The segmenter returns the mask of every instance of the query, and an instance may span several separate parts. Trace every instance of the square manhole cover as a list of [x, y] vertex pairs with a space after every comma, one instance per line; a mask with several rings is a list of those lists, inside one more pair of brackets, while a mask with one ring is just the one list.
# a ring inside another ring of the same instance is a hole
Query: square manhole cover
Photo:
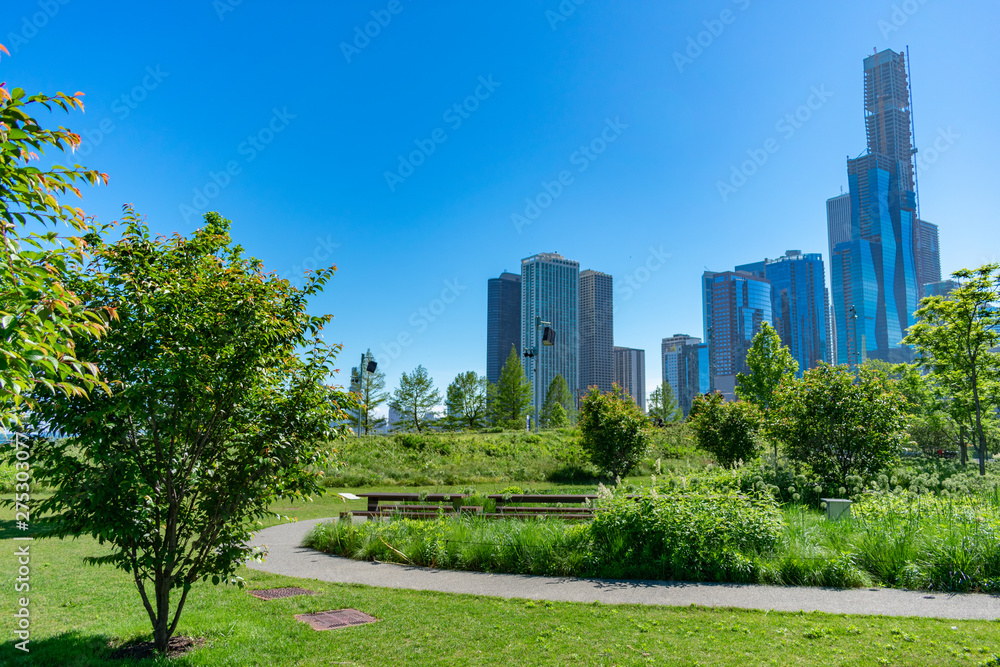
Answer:
[[376, 618], [354, 609], [342, 609], [340, 610], [326, 611], [308, 614], [301, 614], [294, 616], [297, 620], [308, 623], [316, 630], [326, 630], [358, 625], [374, 622]]
[[264, 600], [270, 600], [301, 595], [312, 595], [316, 593], [310, 590], [296, 587], [288, 587], [286, 588], [260, 589], [250, 591], [251, 595]]

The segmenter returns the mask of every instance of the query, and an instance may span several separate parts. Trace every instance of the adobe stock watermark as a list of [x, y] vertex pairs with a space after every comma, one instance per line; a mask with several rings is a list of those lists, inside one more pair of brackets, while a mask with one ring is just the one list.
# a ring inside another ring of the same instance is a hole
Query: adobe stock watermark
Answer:
[[[511, 221], [518, 234], [522, 233], [524, 227], [531, 224], [540, 217], [567, 188], [575, 182], [575, 177], [570, 169], [562, 169], [551, 181], [543, 180], [539, 183], [541, 188], [535, 195], [524, 198], [525, 205], [523, 211], [511, 213]], [[629, 125], [622, 122], [617, 115], [613, 120], [609, 118], [605, 119], [605, 125], [601, 132], [587, 143], [582, 145], [568, 157], [569, 164], [576, 167], [576, 173], [583, 173], [599, 156], [605, 152], [610, 144], [615, 142]]]
[[950, 150], [957, 142], [962, 137], [951, 128], [951, 125], [946, 128], [939, 128], [935, 137], [929, 148], [919, 149], [915, 155], [915, 165], [918, 172], [922, 174], [938, 161], [942, 155]]
[[901, 3], [892, 5], [892, 11], [888, 19], [881, 19], [876, 23], [884, 40], [890, 36], [889, 35], [900, 30], [920, 9], [929, 0], [905, 0]]
[[[30, 497], [29, 492], [31, 476], [30, 449], [16, 433], [13, 442], [15, 453], [14, 497], [15, 525], [19, 531], [28, 531], [30, 518]], [[14, 647], [26, 653], [30, 652], [28, 645], [30, 641], [30, 598], [21, 596], [17, 601], [17, 610], [14, 614], [16, 628], [12, 633], [20, 640]], [[17, 573], [13, 588], [16, 593], [28, 593], [30, 589], [30, 543], [15, 549], [14, 555], [17, 560]], [[33, 541], [32, 536], [14, 536], [15, 541]]]
[[169, 72], [163, 72], [160, 65], [146, 67], [145, 74], [140, 83], [127, 92], [114, 99], [110, 106], [114, 118], [107, 116], [101, 119], [95, 129], [88, 129], [80, 132], [81, 142], [75, 151], [85, 158], [110, 135], [116, 130], [115, 117], [119, 121], [125, 121], [131, 114], [148, 96], [153, 91], [169, 76]]
[[326, 238], [316, 237], [316, 243], [311, 254], [305, 257], [297, 264], [293, 265], [291, 269], [282, 274], [281, 278], [288, 280], [294, 287], [301, 288], [305, 283], [305, 273], [330, 266], [332, 262], [333, 250], [340, 248], [341, 244], [333, 241], [332, 236], [328, 235]]
[[623, 307], [643, 286], [651, 280], [652, 276], [663, 268], [672, 254], [664, 250], [663, 245], [655, 246], [649, 245], [648, 253], [643, 263], [627, 274], [621, 279], [616, 281], [615, 288], [616, 295], [614, 301], [613, 314], [619, 313]]
[[208, 180], [200, 187], [194, 188], [190, 203], [179, 203], [179, 212], [185, 223], [189, 223], [192, 217], [197, 217], [207, 211], [210, 202], [232, 183], [233, 178], [242, 173], [243, 165], [251, 163], [274, 141], [276, 136], [285, 130], [296, 117], [284, 107], [280, 109], [274, 108], [270, 119], [260, 130], [250, 135], [236, 147], [237, 152], [243, 159], [242, 161], [234, 159], [228, 161], [223, 169], [218, 172], [210, 171]]
[[20, 29], [16, 32], [8, 32], [4, 44], [12, 56], [16, 53], [32, 39], [58, 14], [63, 6], [69, 4], [70, 0], [40, 0], [37, 4], [39, 11], [23, 16], [21, 20]]
[[408, 320], [410, 328], [402, 330], [390, 342], [383, 342], [380, 346], [380, 351], [375, 353], [376, 360], [382, 370], [388, 369], [392, 362], [399, 359], [405, 349], [411, 346], [415, 340], [414, 335], [422, 334], [445, 313], [449, 305], [455, 302], [468, 287], [460, 283], [459, 278], [453, 280], [445, 280], [440, 295], [412, 313]]
[[233, 12], [238, 6], [242, 4], [243, 0], [213, 0], [212, 6], [215, 11], [220, 22], [225, 20], [226, 14]]
[[717, 181], [716, 186], [723, 202], [745, 185], [752, 176], [767, 163], [771, 156], [780, 150], [782, 140], [787, 141], [793, 137], [833, 95], [824, 85], [812, 86], [805, 103], [778, 119], [774, 126], [776, 131], [780, 134], [780, 138], [770, 137], [764, 141], [760, 147], [746, 149], [747, 158], [738, 165], [732, 165], [729, 179]]
[[[438, 127], [431, 132], [427, 138], [414, 140], [415, 149], [404, 155], [397, 155], [398, 161], [395, 171], [386, 170], [383, 174], [390, 192], [395, 192], [397, 186], [405, 182], [437, 149], [438, 145], [445, 143], [449, 137], [444, 128]], [[457, 131], [480, 107], [481, 103], [489, 99], [502, 84], [494, 80], [492, 75], [478, 77], [478, 84], [471, 95], [447, 108], [442, 115], [442, 119], [452, 131]]]
[[399, 15], [406, 8], [400, 0], [390, 0], [384, 9], [374, 10], [370, 12], [373, 20], [367, 22], [363, 26], [355, 26], [352, 42], [341, 41], [339, 47], [347, 63], [351, 63], [354, 56], [358, 55], [371, 44], [372, 40], [376, 38], [381, 34], [383, 29], [389, 26], [395, 16]]
[[[726, 27], [735, 23], [738, 16], [732, 9], [726, 8], [721, 11], [718, 16], [701, 22], [705, 29], [688, 38], [684, 50], [673, 52], [673, 58], [675, 65], [680, 73], [702, 55], [725, 31]], [[740, 11], [745, 11], [751, 5], [751, 0], [730, 0], [736, 5]]]
[[586, 2], [586, 0], [561, 0], [555, 10], [549, 9], [545, 11], [545, 17], [549, 23], [552, 31], [556, 31], [560, 24], [567, 21], [575, 12], [578, 7]]

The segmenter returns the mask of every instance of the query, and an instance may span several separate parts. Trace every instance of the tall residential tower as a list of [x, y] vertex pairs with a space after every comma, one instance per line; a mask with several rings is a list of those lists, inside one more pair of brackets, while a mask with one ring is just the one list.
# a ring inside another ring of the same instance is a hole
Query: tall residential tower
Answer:
[[[831, 278], [837, 346], [837, 360], [858, 363], [866, 358], [877, 358], [892, 362], [910, 360], [912, 351], [900, 343], [912, 323], [920, 292], [914, 257], [918, 229], [907, 64], [903, 54], [886, 50], [864, 58], [864, 98], [867, 153], [847, 161], [850, 196], [850, 238], [832, 245]], [[827, 203], [831, 244], [836, 237]]]
[[[524, 359], [526, 373], [532, 384], [532, 406], [541, 409], [549, 385], [557, 374], [562, 374], [574, 396], [579, 396], [579, 332], [579, 263], [565, 258], [555, 253], [541, 253], [521, 260], [521, 354], [537, 349], [537, 357]], [[537, 326], [538, 320], [548, 322], [557, 335], [553, 346], [542, 346], [543, 329]]]
[[584, 394], [590, 386], [597, 386], [601, 392], [611, 391], [613, 379], [613, 280], [611, 275], [591, 270], [585, 270], [579, 274], [579, 390]]
[[488, 279], [487, 345], [487, 355], [486, 374], [489, 382], [495, 384], [498, 380], [503, 366], [513, 345], [519, 357], [521, 348], [521, 275], [504, 272], [497, 278]]

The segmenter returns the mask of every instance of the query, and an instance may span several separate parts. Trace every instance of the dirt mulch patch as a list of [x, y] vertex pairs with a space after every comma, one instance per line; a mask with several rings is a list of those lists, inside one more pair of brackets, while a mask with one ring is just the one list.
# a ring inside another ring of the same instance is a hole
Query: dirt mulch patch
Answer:
[[[134, 643], [123, 646], [115, 650], [108, 656], [106, 660], [143, 660], [158, 656], [152, 641]], [[183, 636], [172, 636], [168, 642], [167, 657], [176, 657], [184, 654], [205, 644], [206, 639]]]

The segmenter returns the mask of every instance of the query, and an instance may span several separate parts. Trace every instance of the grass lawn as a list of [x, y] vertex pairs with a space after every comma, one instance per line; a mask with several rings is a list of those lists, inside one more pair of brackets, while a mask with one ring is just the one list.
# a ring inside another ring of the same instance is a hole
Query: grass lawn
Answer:
[[[375, 588], [302, 580], [243, 569], [241, 573], [251, 587], [304, 586], [320, 595], [263, 602], [234, 587], [198, 584], [189, 597], [177, 633], [205, 638], [205, 645], [168, 663], [174, 665], [481, 665], [881, 665], [980, 665], [1000, 652], [1000, 622], [958, 621], [725, 610], [696, 607], [672, 608], [541, 602]], [[105, 550], [89, 537], [75, 540], [38, 540], [31, 543], [31, 654], [14, 649], [13, 593], [4, 595], [0, 665], [65, 666], [105, 665], [109, 648], [150, 636], [149, 623], [129, 576], [116, 570], [85, 565], [80, 558], [100, 554]], [[294, 614], [350, 607], [372, 614], [380, 621], [367, 626], [319, 632], [294, 619]], [[0, 582], [10, 592], [17, 571], [12, 513], [5, 509], [0, 516], [0, 538], [4, 543]], [[278, 506], [282, 513], [305, 519], [332, 514], [341, 502], [327, 498], [303, 507]]]

